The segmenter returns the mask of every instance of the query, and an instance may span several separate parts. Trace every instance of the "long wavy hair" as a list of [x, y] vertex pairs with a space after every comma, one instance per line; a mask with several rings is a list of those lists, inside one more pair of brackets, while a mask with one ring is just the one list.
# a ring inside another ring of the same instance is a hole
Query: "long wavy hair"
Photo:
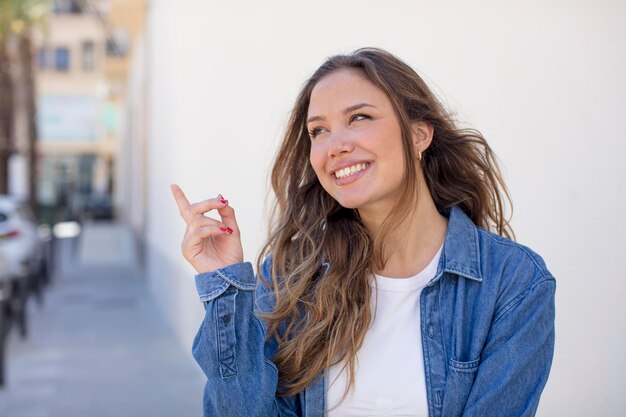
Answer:
[[[271, 277], [260, 276], [262, 284], [271, 288], [276, 299], [273, 311], [259, 314], [267, 322], [267, 337], [276, 337], [278, 349], [273, 359], [279, 371], [279, 395], [290, 396], [301, 391], [313, 381], [319, 373], [342, 361], [349, 367], [348, 382], [343, 399], [354, 383], [355, 356], [371, 323], [369, 274], [384, 267], [390, 255], [386, 242], [389, 233], [416, 207], [418, 182], [417, 169], [421, 169], [437, 209], [447, 209], [457, 204], [476, 225], [514, 240], [514, 234], [503, 214], [503, 195], [512, 203], [493, 152], [479, 131], [472, 129], [460, 129], [453, 118], [412, 68], [392, 54], [378, 48], [361, 48], [348, 55], [338, 55], [328, 58], [305, 83], [297, 99], [271, 172], [271, 184], [276, 197], [268, 239], [256, 261], [259, 274], [264, 260], [271, 255], [272, 259]], [[311, 92], [320, 79], [342, 68], [357, 70], [389, 96], [401, 126], [406, 172], [402, 185], [405, 198], [398, 200], [375, 236], [371, 236], [360, 219], [358, 210], [343, 207], [323, 189], [309, 161], [310, 143], [306, 122]], [[421, 161], [417, 161], [411, 136], [411, 122], [422, 121], [434, 126], [433, 138]], [[328, 268], [320, 268], [326, 261]]]

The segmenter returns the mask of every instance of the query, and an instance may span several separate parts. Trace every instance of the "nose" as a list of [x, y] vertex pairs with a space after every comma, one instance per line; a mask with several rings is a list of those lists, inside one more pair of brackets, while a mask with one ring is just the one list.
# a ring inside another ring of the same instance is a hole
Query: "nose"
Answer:
[[345, 135], [335, 134], [330, 140], [328, 151], [329, 157], [336, 157], [340, 155], [352, 152], [354, 148], [352, 141], [348, 139]]

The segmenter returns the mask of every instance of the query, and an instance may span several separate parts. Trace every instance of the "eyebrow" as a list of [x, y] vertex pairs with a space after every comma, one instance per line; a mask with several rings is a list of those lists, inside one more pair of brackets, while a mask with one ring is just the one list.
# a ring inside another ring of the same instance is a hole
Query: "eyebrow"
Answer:
[[[344, 115], [364, 107], [374, 107], [375, 109], [375, 106], [367, 103], [360, 103], [353, 105], [346, 108], [343, 112]], [[327, 119], [323, 116], [313, 116], [307, 119], [307, 123], [314, 121], [322, 120], [326, 120]]]

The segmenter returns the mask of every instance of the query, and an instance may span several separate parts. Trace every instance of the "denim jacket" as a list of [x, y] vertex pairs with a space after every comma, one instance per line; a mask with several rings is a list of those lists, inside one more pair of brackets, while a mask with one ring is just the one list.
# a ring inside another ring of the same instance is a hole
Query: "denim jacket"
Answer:
[[[422, 291], [420, 298], [421, 330], [429, 417], [478, 416], [514, 417], [534, 415], [549, 374], [554, 351], [555, 280], [540, 256], [527, 247], [476, 226], [458, 206], [440, 212], [450, 219], [436, 274]], [[196, 275], [196, 285], [205, 309], [205, 317], [193, 342], [192, 354], [208, 378], [204, 393], [204, 416], [237, 417], [323, 417], [325, 408], [325, 379], [322, 372], [304, 391], [290, 397], [277, 396], [278, 371], [271, 359], [279, 347], [273, 337], [266, 341], [266, 324], [254, 312], [272, 310], [272, 292], [256, 280], [251, 263], [243, 262], [211, 272]], [[271, 270], [271, 256], [263, 264], [263, 276], [268, 277]]]

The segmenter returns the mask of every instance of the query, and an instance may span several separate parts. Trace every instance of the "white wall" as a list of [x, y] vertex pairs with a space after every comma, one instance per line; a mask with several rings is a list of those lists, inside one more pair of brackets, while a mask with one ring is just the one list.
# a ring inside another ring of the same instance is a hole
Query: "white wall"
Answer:
[[116, 191], [121, 197], [122, 204], [117, 208], [118, 217], [130, 225], [135, 236], [141, 239], [146, 231], [146, 203], [147, 187], [146, 168], [147, 151], [146, 114], [148, 110], [146, 101], [147, 97], [146, 60], [145, 41], [144, 37], [139, 37], [133, 45], [132, 61], [130, 65], [124, 112], [122, 119], [124, 121], [117, 159], [117, 166]]
[[619, 211], [625, 205], [626, 107], [626, 3], [621, 1], [483, 2], [418, 1], [216, 2], [196, 0], [152, 0], [149, 13], [148, 211], [149, 274], [154, 292], [179, 332], [181, 343], [189, 347], [203, 314], [195, 293], [192, 270], [179, 253], [184, 226], [169, 192], [169, 183], [179, 183], [194, 202], [222, 193], [237, 210], [247, 259], [253, 261], [265, 235], [263, 207], [268, 169], [295, 96], [304, 80], [329, 55], [365, 46], [381, 46], [400, 56], [418, 70], [462, 120], [484, 133], [501, 161], [514, 203], [513, 225], [519, 241], [540, 253], [557, 279], [557, 343], [553, 368], [538, 416], [619, 416], [626, 406], [622, 376], [625, 370], [626, 277], [618, 262], [626, 255], [626, 221]]

